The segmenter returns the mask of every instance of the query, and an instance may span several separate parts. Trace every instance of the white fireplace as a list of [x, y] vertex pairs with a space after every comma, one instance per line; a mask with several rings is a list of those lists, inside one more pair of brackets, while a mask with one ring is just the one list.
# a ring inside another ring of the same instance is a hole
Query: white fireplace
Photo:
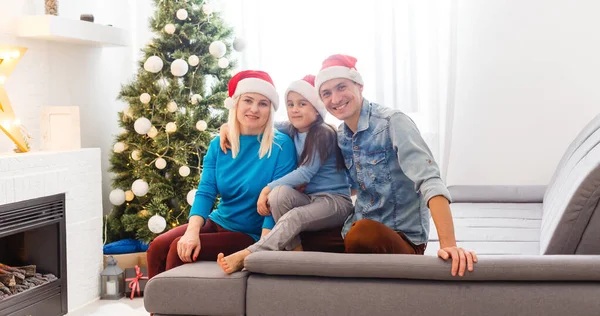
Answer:
[[73, 151], [57, 152], [33, 152], [22, 154], [0, 154], [0, 205], [16, 202], [62, 193], [66, 193], [66, 222], [68, 311], [71, 311], [97, 299], [99, 295], [100, 273], [103, 267], [102, 246], [102, 226], [103, 222], [100, 153], [100, 149], [82, 149]]

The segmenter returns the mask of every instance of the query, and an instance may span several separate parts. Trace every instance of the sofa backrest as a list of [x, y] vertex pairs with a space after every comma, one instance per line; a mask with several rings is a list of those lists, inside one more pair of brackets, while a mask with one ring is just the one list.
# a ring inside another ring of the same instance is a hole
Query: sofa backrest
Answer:
[[561, 160], [555, 172], [544, 196], [542, 222], [540, 241], [540, 254], [600, 254], [600, 134], [600, 115], [598, 115], [584, 128], [570, 145]]

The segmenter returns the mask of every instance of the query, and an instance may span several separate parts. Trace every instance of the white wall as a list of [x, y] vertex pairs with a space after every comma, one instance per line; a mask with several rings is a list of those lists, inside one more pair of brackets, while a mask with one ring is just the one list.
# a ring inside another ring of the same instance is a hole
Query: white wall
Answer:
[[[102, 151], [103, 189], [103, 203], [105, 212], [110, 210], [108, 195], [110, 188], [110, 175], [106, 171], [109, 166], [108, 159], [114, 137], [119, 131], [116, 114], [125, 105], [116, 99], [122, 85], [130, 81], [137, 68], [136, 64], [140, 41], [147, 37], [147, 11], [152, 8], [148, 5], [139, 5], [136, 1], [110, 0], [95, 1], [59, 0], [59, 16], [78, 19], [81, 13], [92, 13], [95, 17], [95, 23], [108, 24], [132, 31], [132, 47], [96, 48], [62, 43], [20, 39], [14, 36], [16, 19], [24, 15], [44, 14], [44, 0], [0, 0], [0, 44], [23, 46], [29, 49], [5, 85], [15, 113], [33, 135], [32, 150], [37, 151], [40, 147], [40, 106], [80, 106], [82, 148], [97, 147]], [[13, 146], [9, 139], [2, 134], [0, 138], [0, 153], [11, 151]]]
[[571, 140], [586, 123], [600, 111], [600, 38], [597, 34], [600, 24], [597, 14], [600, 10], [600, 1], [524, 0], [517, 1], [495, 0], [459, 0], [458, 21], [456, 109], [447, 183], [451, 185], [458, 184], [547, 184], [558, 161]]

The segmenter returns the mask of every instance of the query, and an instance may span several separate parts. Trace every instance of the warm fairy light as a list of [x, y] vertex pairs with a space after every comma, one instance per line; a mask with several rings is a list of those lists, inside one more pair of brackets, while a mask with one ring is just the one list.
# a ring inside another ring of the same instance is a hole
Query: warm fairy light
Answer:
[[5, 129], [9, 129], [11, 124], [10, 120], [5, 120], [2, 124], [2, 125], [4, 128]]
[[0, 84], [4, 84], [6, 80], [6, 76], [0, 76]]
[[10, 55], [12, 58], [16, 58], [15, 59], [20, 57], [20, 52], [17, 50], [13, 51]]

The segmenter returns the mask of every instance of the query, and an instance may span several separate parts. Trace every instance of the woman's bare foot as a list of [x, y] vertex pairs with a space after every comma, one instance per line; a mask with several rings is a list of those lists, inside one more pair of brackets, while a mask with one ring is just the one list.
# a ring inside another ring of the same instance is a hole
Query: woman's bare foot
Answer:
[[245, 249], [225, 257], [223, 253], [219, 253], [217, 260], [217, 262], [224, 272], [230, 274], [235, 272], [240, 271], [244, 268], [244, 259], [252, 253], [249, 250]]

